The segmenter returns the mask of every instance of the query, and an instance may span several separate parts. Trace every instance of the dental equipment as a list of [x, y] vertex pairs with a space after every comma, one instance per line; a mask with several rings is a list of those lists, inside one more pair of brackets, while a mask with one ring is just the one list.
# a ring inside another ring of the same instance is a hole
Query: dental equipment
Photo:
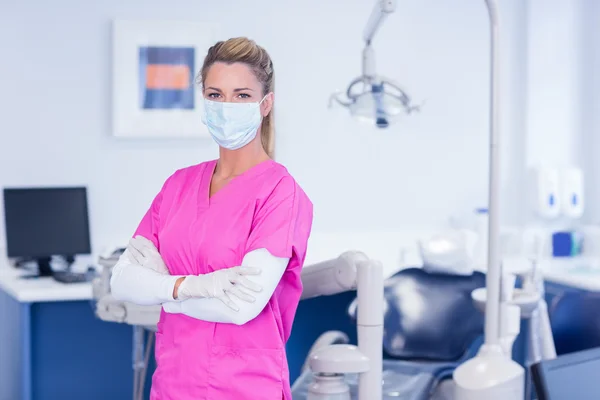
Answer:
[[456, 369], [453, 376], [455, 383], [455, 396], [457, 400], [473, 400], [477, 399], [496, 400], [515, 399], [524, 398], [525, 378], [524, 369], [503, 352], [500, 336], [501, 304], [501, 290], [502, 268], [500, 261], [500, 174], [501, 170], [500, 159], [500, 134], [499, 123], [500, 111], [499, 72], [500, 68], [499, 45], [499, 22], [498, 9], [496, 0], [485, 0], [490, 23], [490, 142], [489, 191], [488, 266], [486, 278], [486, 303], [485, 312], [484, 343], [475, 357], [467, 361]]
[[412, 106], [410, 97], [395, 83], [376, 74], [375, 67], [375, 56], [372, 44], [375, 35], [388, 16], [396, 10], [396, 0], [377, 0], [363, 34], [365, 45], [362, 56], [362, 75], [352, 81], [347, 90], [344, 99], [341, 92], [334, 93], [330, 98], [329, 106], [332, 107], [334, 102], [348, 108], [353, 116], [370, 123], [375, 123], [378, 128], [385, 128], [402, 114], [408, 114], [419, 110], [419, 106]]
[[[543, 276], [539, 264], [539, 253], [536, 259], [529, 260], [524, 258], [504, 261], [503, 269], [502, 290], [500, 309], [500, 342], [506, 356], [512, 357], [513, 344], [520, 331], [520, 321], [524, 319], [529, 326], [525, 340], [527, 344], [527, 353], [525, 364], [527, 368], [536, 363], [556, 358], [556, 351], [546, 302]], [[475, 307], [485, 313], [486, 301], [486, 288], [480, 288], [472, 292], [472, 297]], [[531, 392], [531, 382], [529, 376], [526, 382], [526, 394]], [[515, 288], [516, 278], [521, 278], [523, 288]]]
[[383, 316], [384, 300], [383, 268], [381, 263], [370, 259], [361, 252], [345, 252], [337, 258], [303, 268], [302, 281], [305, 288], [301, 298], [305, 299], [318, 296], [336, 294], [357, 288], [358, 308], [357, 328], [358, 338], [358, 346], [343, 344], [333, 344], [316, 349], [310, 356], [309, 364], [314, 376], [314, 381], [310, 386], [307, 400], [322, 400], [329, 399], [350, 400], [349, 388], [345, 381], [345, 373], [359, 373], [358, 400], [382, 399]]
[[[522, 316], [522, 307], [526, 306], [531, 308], [537, 304], [537, 298], [531, 299], [524, 305], [521, 297], [521, 304], [513, 304], [516, 294], [515, 284], [517, 275], [504, 272], [501, 285], [502, 291], [499, 316], [499, 342], [503, 352], [506, 357], [511, 358], [512, 354], [513, 345], [520, 332], [520, 320]], [[485, 315], [487, 300], [487, 292], [485, 287], [474, 290], [471, 294], [471, 298], [476, 308]]]
[[[529, 321], [528, 350], [526, 355], [525, 366], [529, 369], [534, 365], [542, 361], [546, 361], [556, 359], [557, 355], [552, 329], [549, 316], [548, 307], [545, 297], [545, 288], [542, 269], [540, 263], [544, 254], [544, 249], [543, 242], [537, 237], [535, 247], [536, 249], [531, 261], [532, 268], [528, 273], [523, 276], [522, 292], [527, 293], [536, 293], [539, 297], [536, 306], [528, 315]], [[532, 382], [530, 374], [526, 382], [526, 393], [532, 393]]]
[[[474, 346], [483, 333], [484, 316], [472, 304], [469, 295], [473, 290], [485, 286], [485, 274], [476, 271], [467, 277], [450, 274], [429, 273], [420, 267], [406, 267], [386, 279], [384, 287], [384, 305], [383, 366], [382, 397], [376, 400], [434, 400], [451, 399], [454, 384], [451, 378], [453, 370], [465, 360], [473, 356], [477, 350]], [[305, 368], [293, 384], [292, 395], [294, 399], [307, 399], [310, 385], [316, 380], [310, 368]], [[328, 331], [319, 336], [311, 348], [334, 343], [348, 343], [347, 335], [336, 331]], [[350, 389], [351, 398], [357, 400], [359, 385], [359, 374], [348, 373], [345, 380]], [[357, 322], [357, 299], [355, 298], [346, 309], [352, 321]], [[305, 364], [310, 362], [311, 350]], [[327, 397], [328, 400], [338, 399], [336, 397]]]
[[[528, 369], [539, 362], [551, 360], [557, 358], [556, 349], [549, 316], [548, 307], [545, 298], [545, 290], [543, 276], [539, 267], [538, 263], [534, 261], [532, 271], [524, 278], [523, 287], [523, 292], [528, 293], [534, 293], [539, 296], [537, 305], [528, 316], [529, 317], [528, 344], [525, 365]], [[526, 393], [532, 393], [532, 382], [530, 374], [526, 382]]]
[[144, 395], [145, 380], [154, 339], [154, 335], [162, 306], [140, 306], [132, 303], [117, 301], [110, 293], [110, 280], [112, 271], [124, 249], [117, 249], [112, 253], [99, 259], [99, 263], [102, 268], [101, 274], [92, 281], [95, 314], [99, 319], [109, 322], [124, 323], [133, 326], [133, 335], [132, 368], [134, 372], [133, 393], [133, 400], [142, 400]]
[[[547, 305], [544, 299], [544, 283], [542, 274], [535, 260], [530, 261], [523, 258], [504, 262], [503, 268], [502, 291], [500, 330], [500, 338], [505, 354], [510, 357], [512, 353], [512, 346], [520, 330], [520, 319], [527, 320], [530, 327], [527, 340], [529, 346], [526, 364], [530, 365], [536, 362], [556, 358], [556, 353], [548, 313]], [[486, 299], [486, 288], [475, 289], [471, 295], [475, 307], [485, 313]], [[522, 288], [516, 288], [515, 284], [518, 277], [522, 282]]]
[[[486, 279], [485, 327], [485, 340], [476, 356], [459, 366], [453, 373], [456, 400], [474, 400], [478, 399], [495, 400], [516, 399], [523, 398], [524, 390], [524, 369], [505, 354], [500, 338], [502, 267], [500, 261], [500, 171], [500, 138], [499, 119], [500, 115], [499, 70], [501, 65], [499, 55], [499, 22], [498, 9], [496, 0], [485, 0], [490, 24], [490, 105], [489, 134], [490, 143], [489, 172], [489, 186], [488, 265]], [[339, 103], [349, 108], [353, 116], [375, 122], [378, 127], [389, 127], [390, 118], [398, 115], [403, 110], [409, 113], [413, 110], [407, 95], [402, 91], [396, 95], [384, 91], [384, 81], [375, 75], [371, 42], [378, 27], [389, 13], [395, 9], [395, 1], [378, 0], [365, 33], [366, 48], [363, 53], [363, 75], [351, 83], [347, 93], [349, 99], [345, 101], [333, 96]], [[362, 91], [357, 93], [352, 90], [356, 85], [362, 85]]]

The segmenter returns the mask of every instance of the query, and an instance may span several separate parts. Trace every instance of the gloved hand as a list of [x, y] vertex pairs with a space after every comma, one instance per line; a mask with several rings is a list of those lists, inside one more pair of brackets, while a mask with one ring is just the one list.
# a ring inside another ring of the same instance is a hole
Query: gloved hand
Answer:
[[132, 261], [142, 266], [150, 268], [161, 274], [169, 275], [170, 273], [160, 254], [152, 242], [144, 237], [139, 235], [134, 238], [130, 239], [127, 249], [132, 259]]
[[258, 292], [262, 291], [262, 287], [246, 278], [247, 275], [257, 275], [262, 272], [259, 268], [240, 266], [228, 268], [197, 276], [191, 275], [185, 277], [178, 289], [177, 298], [181, 300], [192, 298], [217, 298], [229, 307], [236, 311], [239, 309], [229, 295], [233, 295], [246, 302], [254, 302], [255, 298], [243, 290], [246, 289], [254, 292]]

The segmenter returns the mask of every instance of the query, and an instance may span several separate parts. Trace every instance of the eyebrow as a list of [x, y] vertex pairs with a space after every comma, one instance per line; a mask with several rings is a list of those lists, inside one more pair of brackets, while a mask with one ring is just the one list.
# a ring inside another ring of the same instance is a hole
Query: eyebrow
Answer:
[[[237, 88], [233, 90], [235, 91], [233, 92], [249, 91], [253, 91], [253, 89], [247, 88]], [[222, 93], [222, 91], [218, 88], [212, 87], [208, 87], [204, 89], [207, 90], [214, 90], [214, 91]]]

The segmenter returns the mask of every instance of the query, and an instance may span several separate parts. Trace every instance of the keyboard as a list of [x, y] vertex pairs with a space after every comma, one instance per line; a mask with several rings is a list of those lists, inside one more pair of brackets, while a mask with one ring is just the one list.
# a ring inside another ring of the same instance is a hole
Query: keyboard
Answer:
[[91, 280], [90, 274], [86, 273], [78, 273], [66, 271], [57, 271], [53, 273], [53, 278], [57, 281], [63, 283], [82, 283], [87, 282]]

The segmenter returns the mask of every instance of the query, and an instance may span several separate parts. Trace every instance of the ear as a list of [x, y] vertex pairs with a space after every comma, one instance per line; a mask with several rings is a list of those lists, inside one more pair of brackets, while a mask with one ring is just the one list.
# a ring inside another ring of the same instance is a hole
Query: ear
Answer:
[[265, 97], [261, 104], [261, 114], [263, 118], [269, 115], [273, 107], [274, 101], [274, 93], [270, 91]]

